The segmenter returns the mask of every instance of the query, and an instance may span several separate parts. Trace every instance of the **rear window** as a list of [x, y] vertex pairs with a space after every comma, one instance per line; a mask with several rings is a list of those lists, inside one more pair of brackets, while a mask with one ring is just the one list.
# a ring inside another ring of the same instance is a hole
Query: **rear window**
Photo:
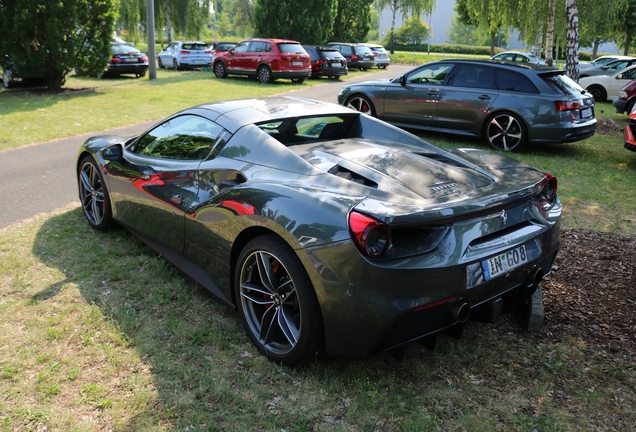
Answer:
[[132, 53], [140, 53], [140, 50], [134, 47], [127, 45], [111, 45], [111, 49], [113, 54]]
[[208, 49], [207, 45], [203, 43], [184, 43], [182, 46], [183, 49], [190, 50], [204, 50], [204, 51]]
[[529, 78], [520, 73], [502, 69], [496, 70], [498, 88], [499, 90], [515, 92], [530, 93], [539, 93], [539, 91]]
[[341, 59], [343, 58], [341, 54], [337, 51], [333, 51], [329, 50], [331, 51], [322, 51], [322, 54], [323, 58], [330, 59]]
[[306, 52], [300, 44], [284, 43], [277, 44], [281, 53], [288, 53], [301, 54], [306, 53]]
[[355, 48], [355, 52], [358, 54], [369, 54], [373, 55], [373, 53], [369, 47], [363, 46], [356, 46]]
[[541, 74], [540, 77], [544, 81], [552, 88], [558, 93], [566, 95], [579, 97], [585, 90], [578, 84], [566, 75], [563, 73], [556, 73], [552, 74]]

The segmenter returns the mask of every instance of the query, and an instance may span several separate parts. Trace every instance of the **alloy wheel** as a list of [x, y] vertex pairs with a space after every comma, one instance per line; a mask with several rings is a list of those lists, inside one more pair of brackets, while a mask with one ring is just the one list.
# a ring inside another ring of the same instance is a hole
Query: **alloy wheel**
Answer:
[[525, 144], [525, 139], [523, 127], [519, 119], [511, 113], [495, 115], [488, 123], [486, 136], [491, 146], [498, 150], [507, 151], [516, 151], [521, 149]]
[[79, 186], [80, 198], [85, 216], [93, 226], [100, 226], [104, 222], [105, 214], [105, 196], [102, 181], [99, 173], [93, 163], [87, 161], [82, 166], [79, 173]]

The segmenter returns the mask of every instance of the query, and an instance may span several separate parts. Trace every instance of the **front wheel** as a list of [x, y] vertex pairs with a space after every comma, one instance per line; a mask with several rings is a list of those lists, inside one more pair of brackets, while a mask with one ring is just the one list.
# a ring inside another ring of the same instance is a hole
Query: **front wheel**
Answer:
[[607, 96], [606, 90], [601, 86], [597, 85], [593, 85], [587, 88], [589, 92], [593, 97], [596, 102], [603, 102], [606, 100]]
[[345, 106], [356, 110], [362, 113], [372, 115], [370, 116], [375, 116], [375, 109], [372, 102], [366, 97], [361, 95], [357, 95], [350, 98], [346, 101]]
[[9, 88], [12, 86], [13, 82], [11, 71], [5, 70], [4, 69], [3, 76], [3, 84], [5, 88]]
[[227, 77], [227, 73], [226, 69], [224, 65], [221, 61], [219, 61], [215, 63], [213, 67], [214, 73], [217, 78], [225, 78]]
[[236, 266], [234, 279], [236, 300], [240, 317], [253, 344], [271, 360], [286, 365], [292, 365], [306, 362], [313, 359], [322, 346], [323, 330], [322, 321], [317, 298], [310, 280], [300, 260], [293, 250], [281, 239], [273, 235], [264, 235], [249, 242], [241, 252]]
[[96, 163], [92, 157], [87, 155], [82, 160], [77, 174], [78, 178], [79, 196], [85, 217], [92, 228], [99, 230], [104, 230], [112, 226], [113, 221], [112, 216], [111, 206], [107, 189], [102, 175]]
[[273, 82], [273, 78], [271, 70], [268, 66], [261, 66], [257, 71], [257, 77], [258, 81], [264, 84], [271, 83]]
[[160, 56], [159, 58], [158, 56], [157, 62], [158, 60], [158, 65], [160, 69], [164, 69], [165, 67], [165, 66], [162, 61]]
[[527, 140], [526, 132], [521, 119], [513, 113], [499, 113], [492, 116], [486, 125], [485, 135], [490, 145], [494, 148], [501, 151], [519, 151], [525, 147]]

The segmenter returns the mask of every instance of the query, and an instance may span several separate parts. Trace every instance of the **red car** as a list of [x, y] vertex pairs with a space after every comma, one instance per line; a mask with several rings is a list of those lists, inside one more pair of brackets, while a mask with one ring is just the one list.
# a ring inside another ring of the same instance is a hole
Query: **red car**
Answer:
[[626, 149], [631, 151], [636, 152], [636, 112], [631, 112], [628, 116], [628, 123], [624, 130], [625, 141], [624, 145]]
[[226, 78], [228, 74], [245, 75], [256, 78], [262, 83], [270, 83], [279, 78], [288, 78], [294, 82], [301, 83], [311, 75], [310, 57], [298, 41], [275, 39], [263, 39], [257, 38], [244, 41], [216, 57], [213, 64], [213, 70], [217, 78]]
[[627, 114], [631, 113], [633, 109], [636, 102], [636, 81], [630, 81], [620, 90], [618, 98], [613, 101], [613, 104], [616, 109], [616, 113], [622, 113], [626, 112]]

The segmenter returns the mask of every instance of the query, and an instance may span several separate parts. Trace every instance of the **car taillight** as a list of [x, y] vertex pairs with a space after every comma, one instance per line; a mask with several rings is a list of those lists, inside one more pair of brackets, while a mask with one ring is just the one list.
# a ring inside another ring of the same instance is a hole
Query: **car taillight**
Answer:
[[352, 237], [354, 243], [361, 253], [367, 256], [376, 258], [382, 255], [389, 245], [389, 230], [386, 224], [372, 217], [353, 211], [349, 214], [349, 227]]
[[544, 181], [542, 183], [542, 189], [538, 197], [538, 202], [541, 207], [544, 211], [549, 211], [553, 207], [556, 202], [558, 185], [558, 182], [556, 177], [548, 173], [544, 173], [545, 177]]
[[146, 56], [142, 56], [139, 61], [142, 62], [148, 62], [148, 57]]
[[579, 102], [567, 101], [555, 101], [555, 105], [558, 111], [562, 112], [566, 111], [579, 110], [581, 106]]
[[210, 50], [205, 50], [205, 54], [211, 54], [212, 51]]
[[374, 57], [377, 57], [378, 55], [378, 53], [374, 51], [373, 53]]
[[190, 51], [184, 50], [180, 50], [179, 53], [182, 54], [190, 54]]
[[620, 91], [619, 92], [619, 99], [624, 99], [624, 100], [628, 99], [628, 95], [626, 91], [622, 90]]
[[354, 53], [351, 57], [352, 62], [353, 61], [355, 61], [359, 60], [359, 56], [355, 54]]
[[113, 63], [120, 63], [122, 62], [121, 58], [117, 57], [118, 56], [113, 56], [112, 58], [111, 56], [110, 62]]

